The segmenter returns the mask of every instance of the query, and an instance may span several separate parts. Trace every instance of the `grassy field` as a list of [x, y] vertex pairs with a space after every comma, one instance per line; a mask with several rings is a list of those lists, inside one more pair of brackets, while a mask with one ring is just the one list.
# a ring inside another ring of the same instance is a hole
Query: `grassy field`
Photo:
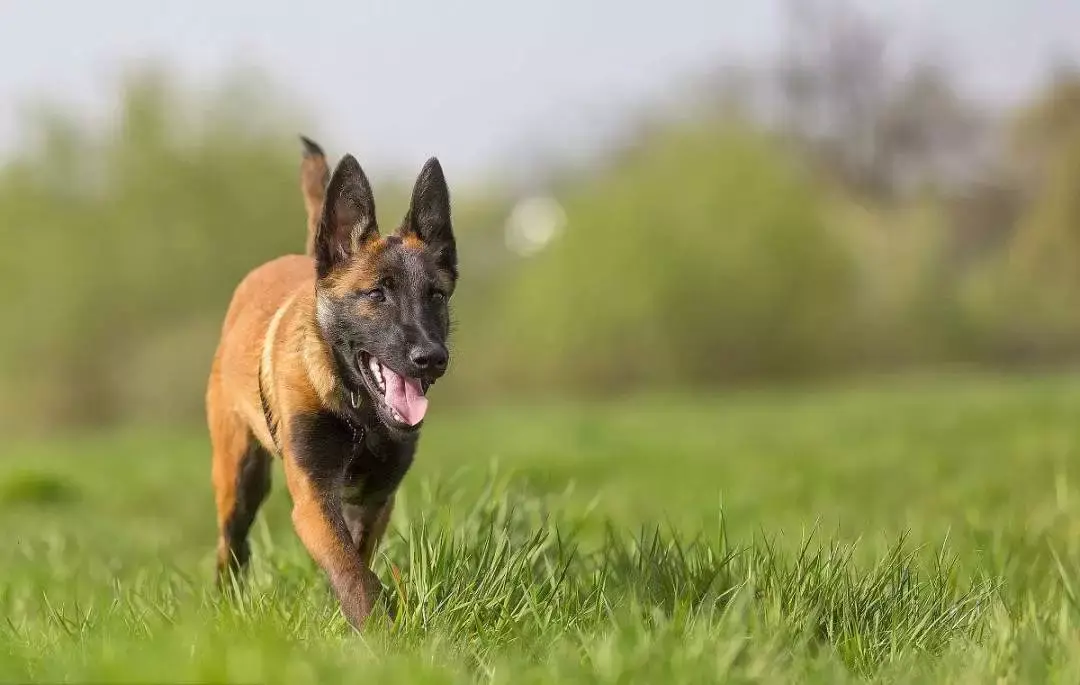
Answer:
[[289, 502], [280, 480], [253, 533], [253, 565], [248, 586], [238, 600], [222, 601], [210, 590], [214, 533], [206, 440], [200, 431], [140, 431], [7, 445], [0, 463], [0, 615], [0, 680], [127, 682], [341, 682], [362, 678], [407, 682], [980, 682], [1080, 682], [1080, 378], [1013, 380], [939, 377], [818, 390], [743, 392], [719, 398], [651, 397], [598, 406], [511, 408], [454, 414], [435, 402], [416, 468], [409, 478], [378, 568], [396, 619], [380, 616], [361, 636], [350, 631], [289, 526]]

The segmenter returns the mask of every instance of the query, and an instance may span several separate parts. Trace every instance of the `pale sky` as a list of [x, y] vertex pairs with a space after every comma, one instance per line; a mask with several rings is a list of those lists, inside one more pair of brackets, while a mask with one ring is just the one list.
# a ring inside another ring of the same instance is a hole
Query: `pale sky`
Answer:
[[[209, 84], [238, 62], [259, 68], [312, 119], [310, 132], [334, 152], [353, 151], [371, 164], [418, 165], [429, 155], [438, 154], [447, 168], [462, 174], [479, 174], [512, 163], [514, 150], [585, 145], [615, 124], [632, 107], [660, 99], [694, 75], [731, 57], [749, 57], [776, 49], [781, 15], [773, 0], [401, 0], [278, 2], [271, 0], [189, 0], [169, 2], [141, 0], [0, 0], [0, 157], [17, 143], [17, 104], [35, 95], [69, 102], [79, 111], [102, 111], [125, 64], [152, 57], [173, 67], [193, 86]], [[1080, 2], [1073, 0], [862, 0], [859, 4], [885, 16], [904, 40], [942, 47], [954, 65], [981, 94], [1011, 98], [1035, 83], [1046, 63], [1058, 53], [1080, 59]]]

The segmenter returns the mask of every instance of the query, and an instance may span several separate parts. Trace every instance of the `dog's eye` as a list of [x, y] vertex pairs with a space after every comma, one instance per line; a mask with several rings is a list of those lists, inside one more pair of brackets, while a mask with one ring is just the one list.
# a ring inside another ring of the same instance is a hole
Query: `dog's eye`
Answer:
[[431, 295], [431, 300], [436, 303], [443, 303], [446, 299], [446, 294], [441, 291], [433, 291]]
[[363, 293], [364, 297], [369, 300], [375, 302], [381, 302], [385, 300], [385, 291], [381, 288], [374, 288]]

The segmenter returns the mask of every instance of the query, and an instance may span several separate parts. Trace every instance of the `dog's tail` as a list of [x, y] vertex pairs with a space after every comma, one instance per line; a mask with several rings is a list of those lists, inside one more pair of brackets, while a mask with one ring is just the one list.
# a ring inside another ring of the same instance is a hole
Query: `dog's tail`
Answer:
[[325, 197], [326, 187], [329, 180], [329, 169], [324, 152], [320, 146], [312, 140], [302, 135], [300, 137], [303, 147], [303, 152], [300, 169], [300, 184], [307, 216], [307, 231], [306, 254], [314, 255], [314, 242], [319, 222], [321, 218]]

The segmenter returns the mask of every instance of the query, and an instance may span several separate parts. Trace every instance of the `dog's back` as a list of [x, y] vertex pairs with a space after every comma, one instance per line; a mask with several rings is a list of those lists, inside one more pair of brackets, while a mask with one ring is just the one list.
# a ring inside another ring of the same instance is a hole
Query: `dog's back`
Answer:
[[252, 433], [267, 450], [274, 450], [273, 441], [267, 429], [260, 399], [258, 373], [265, 344], [275, 344], [275, 340], [266, 341], [271, 320], [286, 301], [302, 288], [314, 288], [314, 265], [311, 257], [300, 255], [287, 255], [264, 264], [249, 273], [236, 288], [225, 319], [219, 344], [213, 361], [208, 392], [209, 421], [221, 420], [221, 407], [230, 407], [244, 419]]

